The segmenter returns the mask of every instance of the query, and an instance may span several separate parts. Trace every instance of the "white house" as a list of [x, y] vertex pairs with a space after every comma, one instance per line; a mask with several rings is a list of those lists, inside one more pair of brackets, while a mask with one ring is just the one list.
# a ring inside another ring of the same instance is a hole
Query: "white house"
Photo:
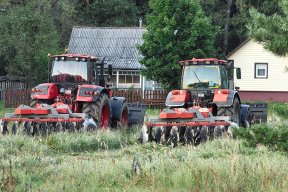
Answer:
[[288, 73], [285, 66], [288, 66], [288, 57], [279, 57], [264, 49], [262, 44], [260, 44], [251, 39], [247, 39], [240, 45], [228, 55], [226, 56], [227, 60], [234, 60], [234, 68], [241, 68], [241, 72], [242, 78], [238, 80], [234, 72], [234, 80], [235, 78], [234, 87], [240, 87], [240, 94], [241, 100], [249, 101], [247, 100], [253, 101], [257, 100], [262, 101], [273, 101], [288, 102]]
[[104, 27], [106, 28], [98, 27], [74, 27], [72, 31], [68, 48], [68, 54], [81, 54], [99, 57], [100, 61], [105, 56], [105, 81], [108, 76], [108, 65], [111, 64], [113, 68], [113, 74], [110, 78], [112, 88], [116, 88], [123, 89], [133, 87], [134, 89], [153, 90], [161, 87], [155, 81], [147, 81], [146, 78], [139, 73], [139, 69], [144, 68], [145, 67], [138, 62], [144, 57], [138, 53], [136, 45], [142, 45], [143, 43], [142, 35], [147, 29], [139, 27], [131, 28], [122, 28]]

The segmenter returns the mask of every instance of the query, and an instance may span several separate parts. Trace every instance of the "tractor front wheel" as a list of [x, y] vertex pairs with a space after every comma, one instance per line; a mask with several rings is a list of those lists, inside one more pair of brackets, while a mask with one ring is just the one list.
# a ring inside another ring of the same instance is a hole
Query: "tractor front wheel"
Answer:
[[102, 93], [99, 95], [99, 99], [95, 102], [91, 103], [84, 103], [83, 106], [82, 112], [85, 113], [87, 113], [89, 118], [91, 118], [97, 125], [97, 127], [99, 127], [107, 129], [111, 124], [112, 115], [111, 110], [111, 106], [110, 101], [107, 95], [108, 94]]

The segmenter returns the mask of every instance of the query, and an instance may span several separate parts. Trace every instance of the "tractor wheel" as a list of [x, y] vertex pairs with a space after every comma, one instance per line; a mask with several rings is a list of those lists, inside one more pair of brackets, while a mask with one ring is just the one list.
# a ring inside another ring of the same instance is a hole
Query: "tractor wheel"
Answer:
[[128, 115], [128, 108], [126, 103], [124, 102], [121, 108], [121, 110], [120, 119], [114, 118], [116, 119], [112, 119], [112, 127], [115, 128], [119, 128], [121, 129], [126, 127], [129, 126], [128, 117], [129, 113]]
[[240, 126], [241, 120], [240, 110], [240, 106], [238, 98], [235, 98], [233, 104], [229, 107], [219, 107], [217, 112], [217, 116], [231, 116], [231, 121], [235, 122], [238, 126]]
[[107, 129], [111, 124], [112, 115], [111, 110], [111, 106], [109, 98], [108, 98], [107, 94], [103, 93], [102, 92], [99, 96], [99, 98], [96, 102], [92, 103], [84, 103], [83, 106], [82, 112], [85, 113], [87, 113], [89, 118], [93, 119], [93, 121], [97, 124], [97, 128], [99, 127]]

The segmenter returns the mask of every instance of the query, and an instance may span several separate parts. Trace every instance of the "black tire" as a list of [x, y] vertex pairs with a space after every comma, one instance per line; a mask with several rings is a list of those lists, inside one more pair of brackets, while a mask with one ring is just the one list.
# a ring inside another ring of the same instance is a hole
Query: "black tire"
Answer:
[[[120, 128], [120, 129], [130, 126], [129, 124], [128, 117], [129, 113], [128, 115], [128, 107], [126, 102], [125, 101], [122, 105], [120, 114], [120, 118], [119, 119], [117, 118], [112, 119], [112, 128]], [[126, 123], [122, 121], [124, 120], [121, 118], [125, 118], [121, 115], [125, 115], [126, 113]]]
[[231, 121], [232, 121], [238, 124], [239, 127], [241, 124], [241, 123], [240, 106], [238, 98], [234, 98], [233, 104], [229, 107], [219, 107], [217, 112], [217, 116], [231, 116]]
[[108, 126], [104, 128], [107, 128], [111, 126], [112, 114], [111, 106], [110, 101], [106, 93], [101, 93], [97, 101], [92, 103], [83, 103], [83, 107], [82, 111], [83, 113], [87, 113], [89, 118], [92, 118], [97, 125], [97, 129], [101, 127], [101, 114], [104, 106], [106, 105], [108, 109], [109, 117], [108, 122]]

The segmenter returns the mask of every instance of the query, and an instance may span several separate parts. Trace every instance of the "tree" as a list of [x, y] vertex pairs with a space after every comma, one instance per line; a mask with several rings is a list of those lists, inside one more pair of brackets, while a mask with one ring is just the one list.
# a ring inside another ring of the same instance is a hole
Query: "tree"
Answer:
[[220, 26], [220, 30], [216, 38], [215, 45], [214, 45], [218, 52], [218, 57], [221, 58], [225, 57], [228, 53], [236, 48], [243, 41], [248, 38], [248, 30], [246, 26], [253, 19], [250, 17], [249, 10], [253, 7], [259, 11], [267, 15], [271, 15], [277, 12], [281, 14], [281, 11], [279, 10], [278, 1], [280, 0], [203, 0], [199, 1], [207, 17], [212, 17], [212, 24], [215, 26]]
[[95, 0], [89, 4], [83, 2], [80, 11], [78, 13], [81, 19], [80, 20], [81, 25], [101, 27], [118, 27], [137, 26], [139, 18], [138, 14], [140, 13], [138, 7], [137, 9], [136, 3], [132, 0]]
[[147, 32], [143, 33], [144, 44], [138, 47], [139, 51], [145, 57], [139, 62], [145, 66], [145, 69], [141, 70], [141, 74], [146, 76], [149, 79], [160, 82], [163, 87], [170, 89], [180, 88], [181, 66], [179, 65], [179, 61], [195, 58], [200, 58], [211, 57], [215, 53], [214, 46], [213, 47], [215, 37], [218, 31], [218, 28], [211, 25], [211, 19], [207, 18], [204, 14], [199, 3], [194, 0], [155, 0], [155, 2], [150, 4], [152, 11], [152, 13], [147, 16]]
[[234, 30], [233, 34], [238, 38], [240, 43], [244, 41], [244, 40], [248, 38], [248, 30], [246, 26], [246, 25], [252, 21], [252, 19], [249, 13], [249, 10], [253, 8], [260, 12], [264, 13], [265, 15], [270, 16], [277, 12], [281, 14], [281, 11], [279, 6], [278, 5], [279, 0], [236, 0], [236, 5], [237, 11], [233, 16], [233, 18], [231, 18], [231, 25], [233, 26]]
[[[5, 7], [5, 11], [0, 12], [0, 55], [4, 56], [7, 65], [6, 70], [9, 77], [26, 78], [29, 88], [41, 82], [47, 81], [47, 53], [57, 54], [62, 47], [66, 46], [66, 44], [59, 44], [62, 36], [62, 32], [67, 30], [65, 26], [66, 22], [71, 14], [69, 14], [72, 9], [69, 9], [68, 5], [56, 1], [47, 0], [39, 1], [35, 0], [25, 1], [9, 1], [7, 0], [3, 2], [3, 7]], [[62, 15], [68, 15], [67, 17]]]
[[282, 1], [278, 3], [282, 8], [284, 15], [284, 17], [276, 13], [271, 16], [267, 16], [258, 12], [257, 10], [253, 8], [249, 11], [252, 18], [252, 22], [247, 26], [249, 30], [249, 37], [259, 42], [264, 44], [264, 48], [272, 52], [277, 55], [282, 56], [286, 56], [288, 52], [288, 1]]

